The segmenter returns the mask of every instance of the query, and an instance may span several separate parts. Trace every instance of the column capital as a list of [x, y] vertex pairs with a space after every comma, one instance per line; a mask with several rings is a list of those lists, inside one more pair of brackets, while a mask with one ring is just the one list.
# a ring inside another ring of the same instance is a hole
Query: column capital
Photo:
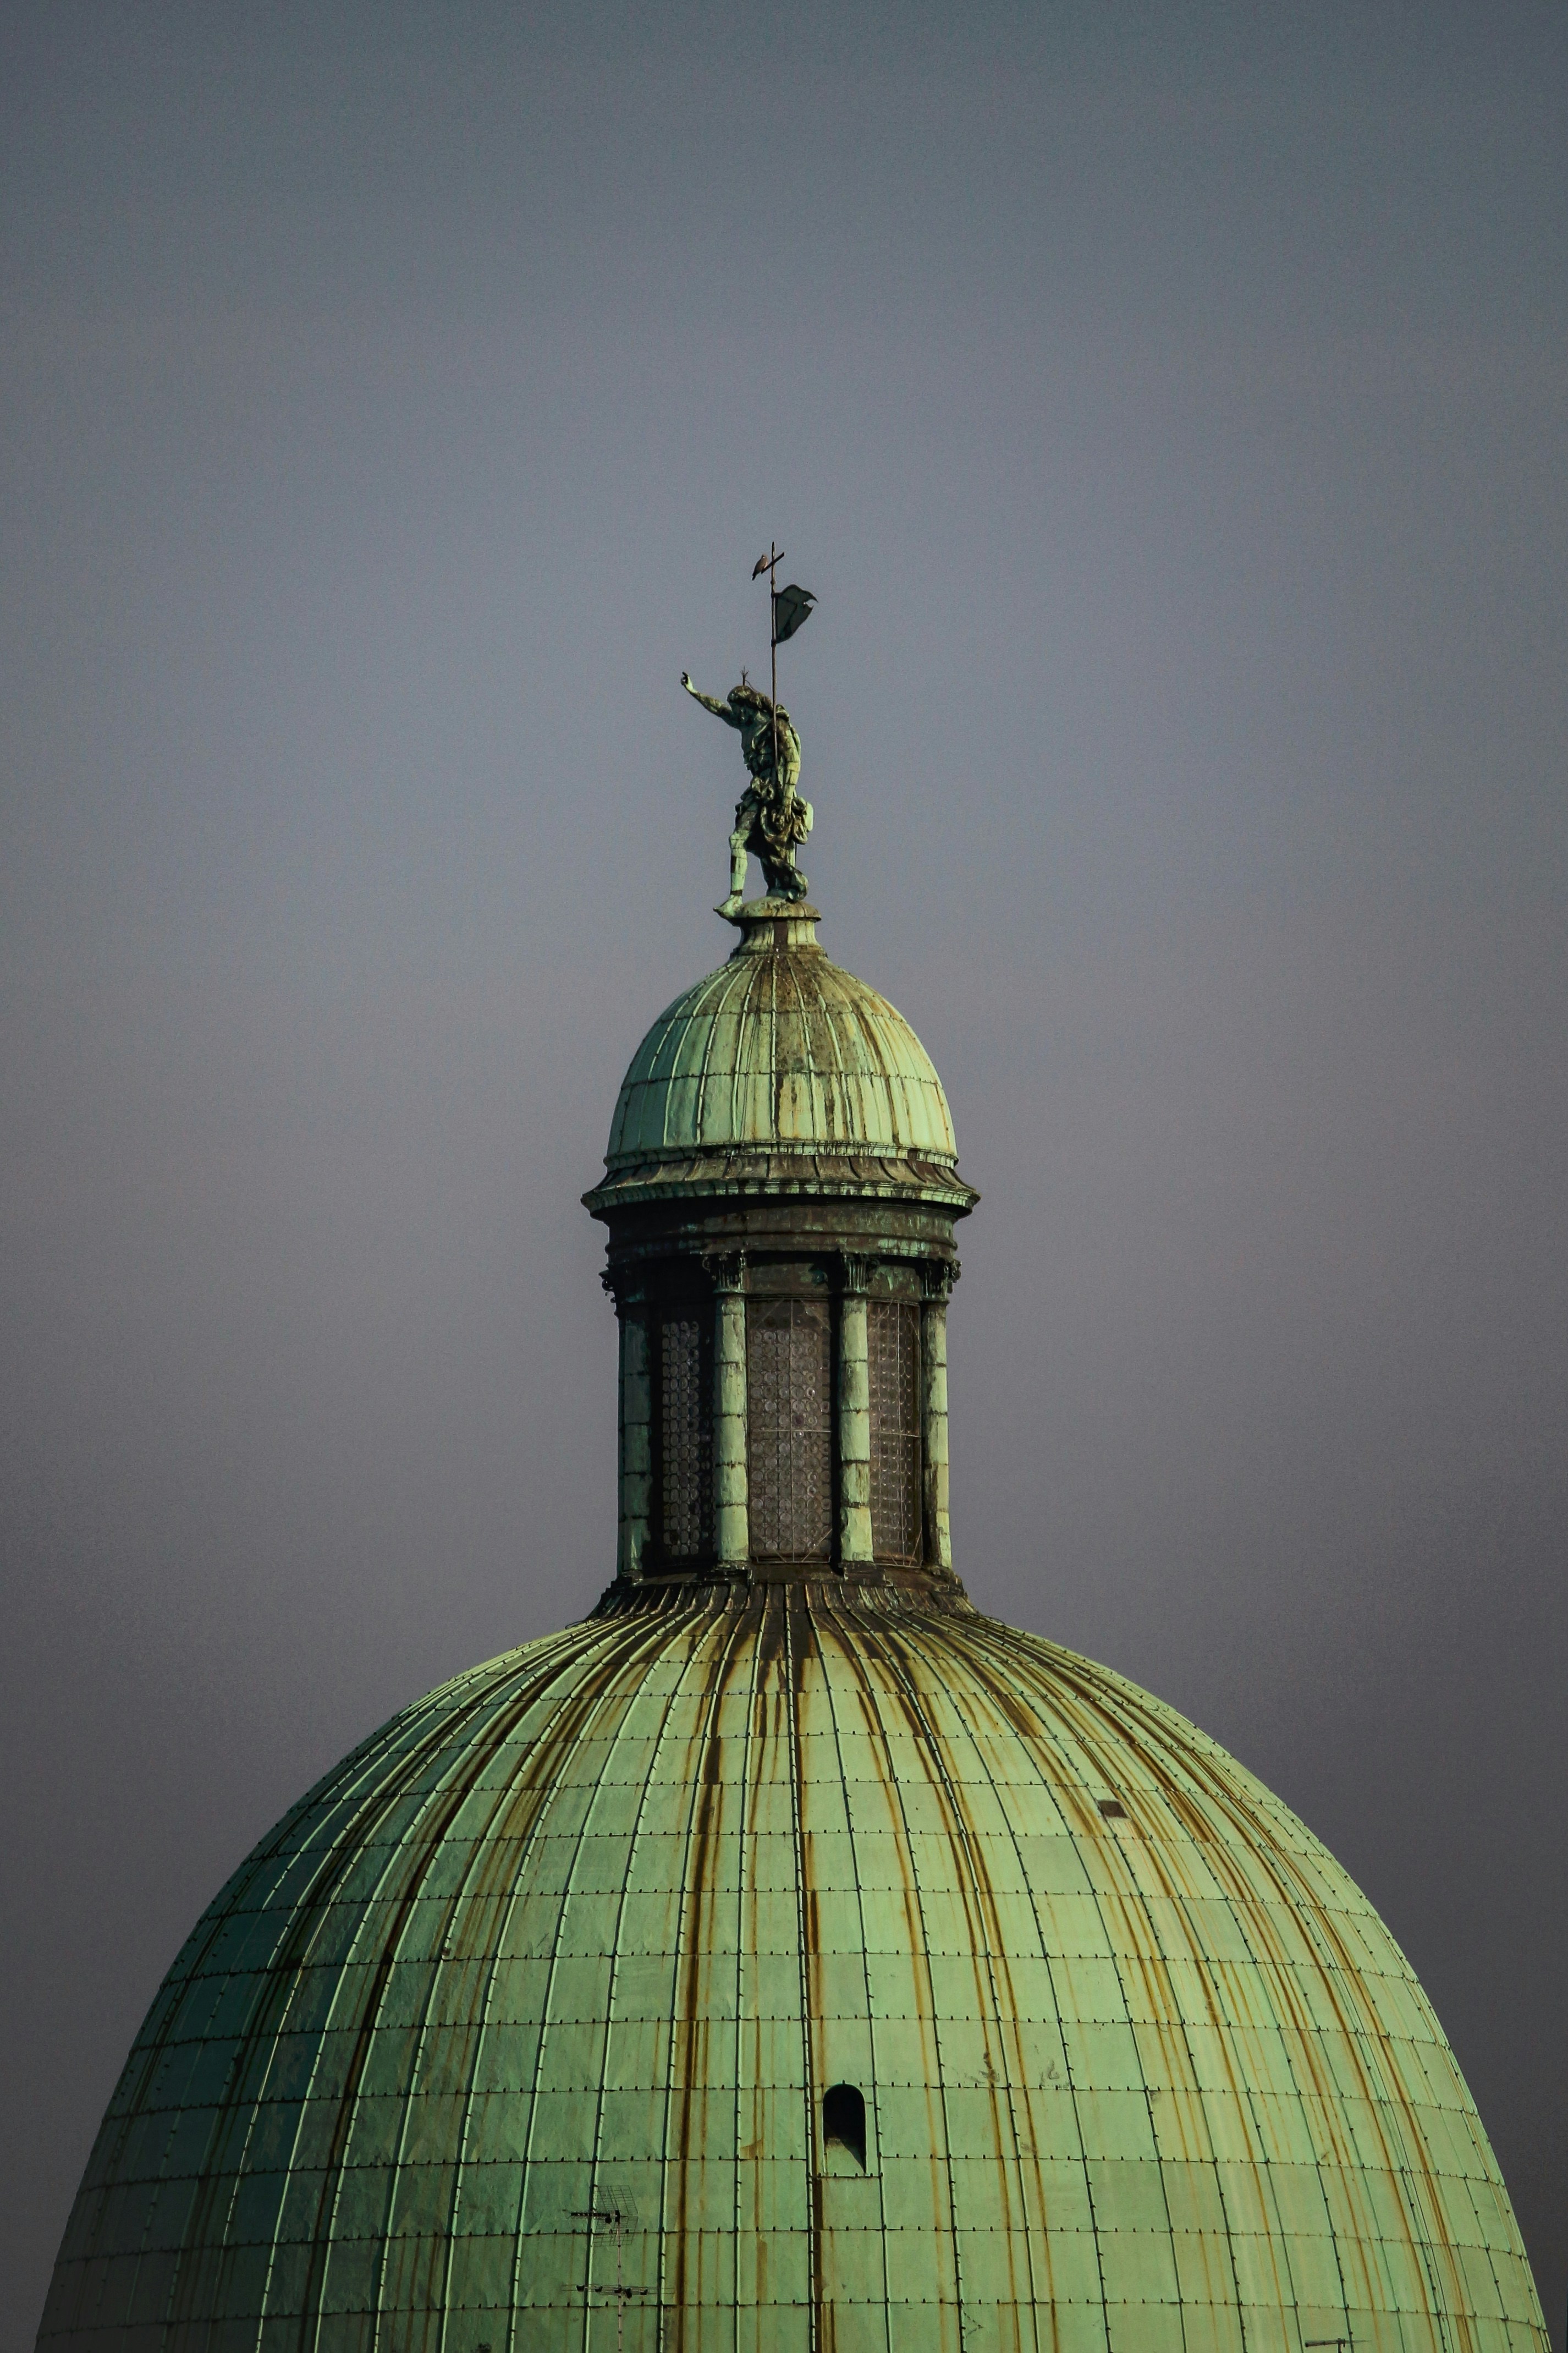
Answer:
[[843, 1293], [849, 1295], [863, 1295], [868, 1291], [870, 1281], [877, 1261], [867, 1254], [839, 1253], [840, 1287]]
[[946, 1302], [960, 1277], [962, 1270], [959, 1261], [955, 1258], [951, 1260], [925, 1260], [921, 1262], [920, 1276], [922, 1293], [926, 1299], [935, 1302]]
[[745, 1287], [746, 1256], [743, 1250], [704, 1252], [700, 1261], [716, 1292], [734, 1293], [742, 1292]]

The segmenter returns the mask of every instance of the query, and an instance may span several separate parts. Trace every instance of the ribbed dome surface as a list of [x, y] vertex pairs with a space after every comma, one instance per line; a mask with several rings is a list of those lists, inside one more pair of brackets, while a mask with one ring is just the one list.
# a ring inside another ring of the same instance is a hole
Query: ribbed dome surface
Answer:
[[[1389, 1933], [1316, 1839], [1212, 1741], [1108, 1671], [956, 1606], [824, 1582], [606, 1613], [463, 1676], [395, 1718], [311, 1792], [238, 1870], [177, 1958], [131, 2055], [71, 2217], [42, 2333], [47, 2346], [537, 2353], [709, 2348], [755, 2352], [1300, 2353], [1309, 2341], [1350, 2338], [1357, 2353], [1542, 2353], [1539, 2308], [1492, 2155], [1440, 2029]], [[843, 2084], [865, 2099], [865, 2162], [823, 2134], [823, 2093]]]
[[656, 1156], [731, 1152], [904, 1155], [952, 1165], [958, 1152], [947, 1103], [933, 1064], [907, 1022], [883, 997], [831, 962], [811, 937], [812, 924], [797, 918], [788, 925], [758, 924], [759, 934], [787, 930], [794, 937], [777, 949], [750, 935], [724, 965], [689, 988], [658, 1018], [632, 1060], [616, 1106], [606, 1157], [610, 1171]]

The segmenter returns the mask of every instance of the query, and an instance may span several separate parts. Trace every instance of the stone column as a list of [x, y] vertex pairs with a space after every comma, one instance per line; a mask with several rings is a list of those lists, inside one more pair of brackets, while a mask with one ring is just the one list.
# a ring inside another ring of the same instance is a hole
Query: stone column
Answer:
[[715, 1285], [714, 1409], [714, 1522], [717, 1561], [721, 1568], [743, 1568], [749, 1558], [746, 1395], [747, 1388], [743, 1254], [711, 1255], [705, 1262]]
[[640, 1297], [617, 1296], [620, 1360], [618, 1456], [619, 1498], [617, 1574], [625, 1581], [637, 1582], [642, 1577], [649, 1537], [651, 1502], [651, 1389], [648, 1329], [646, 1306]]
[[951, 1574], [952, 1567], [950, 1514], [946, 1322], [947, 1299], [959, 1272], [958, 1263], [926, 1262], [921, 1271], [926, 1293], [921, 1312], [921, 1446], [925, 1548], [928, 1566]]
[[874, 1558], [870, 1507], [870, 1424], [866, 1284], [869, 1270], [866, 1260], [846, 1257], [843, 1262], [843, 1289], [839, 1303], [837, 1435], [838, 1439], [839, 1552], [841, 1563], [866, 1563]]

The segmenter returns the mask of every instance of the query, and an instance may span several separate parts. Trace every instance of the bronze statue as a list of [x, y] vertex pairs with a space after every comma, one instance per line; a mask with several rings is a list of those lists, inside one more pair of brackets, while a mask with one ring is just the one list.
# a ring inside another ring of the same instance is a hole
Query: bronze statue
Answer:
[[717, 912], [731, 918], [743, 902], [747, 857], [754, 852], [762, 865], [769, 896], [793, 902], [805, 898], [807, 880], [795, 866], [795, 850], [813, 828], [813, 807], [796, 791], [800, 771], [800, 741], [786, 711], [743, 678], [724, 702], [702, 693], [683, 671], [680, 683], [701, 705], [741, 733], [743, 759], [751, 780], [735, 810], [735, 828], [731, 836], [731, 891]]

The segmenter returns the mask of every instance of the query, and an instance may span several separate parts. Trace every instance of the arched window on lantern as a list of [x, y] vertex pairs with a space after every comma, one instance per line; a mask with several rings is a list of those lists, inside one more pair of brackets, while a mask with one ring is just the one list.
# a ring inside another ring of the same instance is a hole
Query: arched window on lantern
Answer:
[[656, 1522], [659, 1554], [670, 1565], [700, 1564], [711, 1558], [713, 1550], [713, 1435], [711, 1316], [694, 1306], [689, 1310], [665, 1314], [657, 1327], [655, 1419], [658, 1444]]
[[914, 1564], [923, 1554], [920, 1439], [920, 1307], [901, 1300], [872, 1300], [868, 1306], [868, 1378], [870, 1428], [870, 1508], [873, 1554], [878, 1560]]

